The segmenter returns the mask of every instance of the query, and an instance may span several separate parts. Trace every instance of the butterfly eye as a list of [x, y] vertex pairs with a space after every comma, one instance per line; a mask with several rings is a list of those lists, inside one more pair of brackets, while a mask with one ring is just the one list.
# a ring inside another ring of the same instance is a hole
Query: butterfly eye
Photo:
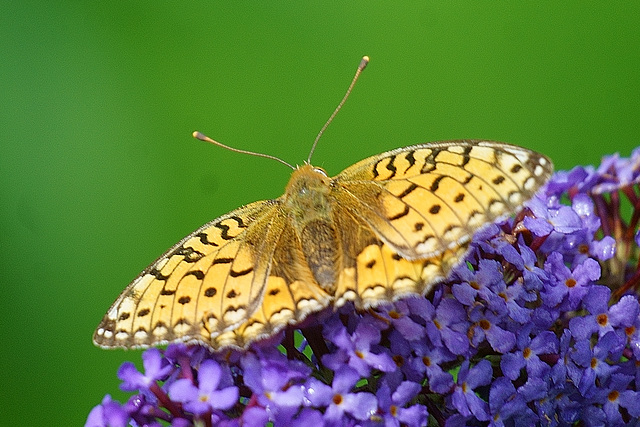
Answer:
[[314, 172], [316, 172], [324, 176], [324, 177], [328, 177], [328, 175], [326, 171], [321, 168], [314, 167]]

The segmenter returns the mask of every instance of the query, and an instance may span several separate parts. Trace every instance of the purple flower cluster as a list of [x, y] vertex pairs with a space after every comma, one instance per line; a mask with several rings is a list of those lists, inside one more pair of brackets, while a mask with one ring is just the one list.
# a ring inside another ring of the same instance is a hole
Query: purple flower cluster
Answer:
[[284, 333], [280, 347], [258, 342], [245, 352], [210, 353], [205, 347], [170, 345], [166, 350], [150, 349], [143, 353], [144, 374], [137, 371], [130, 362], [123, 364], [118, 373], [123, 390], [137, 392], [123, 405], [106, 396], [89, 414], [86, 426], [200, 426], [328, 425], [364, 426], [563, 425], [629, 425], [640, 417], [640, 270], [638, 266], [640, 206], [640, 148], [630, 158], [606, 157], [599, 168], [583, 167], [556, 173], [543, 192], [514, 218], [488, 227], [475, 236], [467, 260], [428, 296], [408, 298], [365, 312], [356, 312], [351, 304], [326, 314], [322, 324]]

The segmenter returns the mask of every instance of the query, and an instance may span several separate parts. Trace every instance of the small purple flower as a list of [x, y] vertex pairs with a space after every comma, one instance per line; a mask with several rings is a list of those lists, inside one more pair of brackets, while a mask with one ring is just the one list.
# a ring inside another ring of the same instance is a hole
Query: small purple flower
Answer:
[[471, 344], [478, 347], [485, 339], [494, 350], [500, 353], [505, 353], [509, 351], [514, 347], [516, 340], [515, 333], [504, 329], [501, 324], [504, 319], [503, 316], [496, 316], [493, 312], [486, 310], [481, 306], [474, 307], [469, 315], [470, 320], [474, 322], [473, 326], [470, 328]]
[[552, 194], [559, 195], [563, 193], [569, 193], [572, 189], [574, 193], [579, 189], [584, 187], [585, 183], [589, 183], [588, 188], [596, 177], [595, 170], [592, 166], [585, 167], [577, 166], [569, 171], [557, 171], [546, 186], [547, 194], [552, 195]]
[[336, 353], [327, 355], [323, 358], [323, 362], [330, 368], [334, 370], [346, 363], [349, 366], [356, 370], [360, 375], [364, 377], [369, 375], [371, 369], [375, 369], [386, 372], [390, 372], [396, 369], [396, 365], [387, 351], [383, 348], [375, 348], [379, 352], [374, 352], [374, 345], [380, 341], [380, 328], [374, 323], [374, 319], [369, 316], [364, 316], [359, 322], [354, 332], [350, 335], [345, 327], [342, 326], [334, 327], [329, 339], [340, 349]]
[[[158, 398], [148, 398], [146, 393], [132, 395], [129, 399], [123, 406], [123, 408], [132, 420], [136, 422], [139, 425], [160, 426], [157, 420], [167, 421], [171, 420], [172, 424], [177, 425], [177, 418], [172, 419], [166, 412], [158, 408]], [[153, 387], [163, 400], [169, 400], [165, 393], [160, 390], [157, 385], [153, 385]]]
[[553, 307], [560, 306], [563, 310], [568, 311], [577, 309], [585, 295], [586, 295], [592, 282], [600, 278], [601, 271], [599, 263], [591, 258], [586, 259], [583, 263], [578, 265], [571, 271], [565, 264], [562, 256], [559, 252], [554, 252], [549, 255], [544, 265], [545, 270], [548, 272], [552, 279], [551, 283], [541, 293], [543, 302], [546, 306]]
[[118, 376], [123, 382], [120, 387], [125, 391], [132, 391], [148, 389], [153, 384], [157, 381], [165, 380], [174, 368], [169, 364], [167, 360], [162, 357], [162, 353], [157, 348], [152, 348], [145, 351], [142, 356], [145, 375], [140, 373], [131, 362], [125, 362], [120, 368], [118, 372]]
[[548, 424], [553, 426], [566, 425], [571, 425], [580, 420], [580, 410], [585, 405], [585, 401], [570, 381], [560, 387], [551, 388], [547, 391], [545, 396], [532, 402], [539, 419], [544, 421], [553, 420]]
[[597, 170], [598, 174], [602, 178], [600, 183], [593, 188], [593, 193], [600, 194], [613, 191], [633, 184], [637, 184], [640, 178], [639, 172], [640, 152], [637, 148], [633, 150], [630, 158], [621, 158], [617, 153], [605, 157]]
[[[618, 312], [617, 308], [618, 306], [627, 308], [627, 312], [622, 315], [632, 317], [633, 321], [630, 325], [626, 325], [626, 322], [620, 322], [620, 325], [624, 327], [624, 331], [628, 345], [636, 360], [640, 360], [640, 315], [638, 312], [638, 300], [633, 296], [630, 295], [623, 297], [619, 303], [611, 309], [612, 317], [618, 321]], [[628, 307], [629, 303], [633, 306]], [[638, 372], [640, 375], [640, 368]]]
[[594, 240], [590, 243], [589, 248], [589, 254], [595, 258], [601, 261], [606, 261], [614, 257], [616, 250], [616, 241], [610, 236], [606, 236], [599, 240]]
[[579, 378], [581, 368], [577, 366], [571, 357], [571, 353], [573, 350], [573, 338], [570, 330], [566, 329], [563, 333], [559, 340], [559, 349], [556, 362], [552, 367], [550, 374], [550, 378], [552, 385], [560, 388], [569, 383], [571, 383], [570, 378]]
[[453, 377], [450, 373], [443, 370], [442, 365], [453, 360], [457, 357], [445, 348], [441, 347], [435, 347], [426, 342], [417, 343], [414, 349], [416, 355], [410, 359], [411, 366], [418, 372], [422, 373], [427, 376], [428, 381], [427, 385], [432, 392], [445, 394], [451, 391], [454, 385]]
[[577, 385], [578, 389], [583, 396], [589, 397], [594, 393], [597, 379], [601, 382], [608, 380], [609, 376], [618, 370], [620, 366], [614, 365], [609, 365], [608, 360], [610, 354], [619, 344], [619, 337], [613, 332], [609, 332], [601, 338], [592, 349], [589, 341], [583, 340], [576, 342], [574, 351], [571, 356], [575, 364], [583, 368], [580, 372], [574, 372], [571, 379]]
[[257, 354], [248, 353], [241, 359], [241, 365], [244, 371], [244, 383], [253, 393], [253, 398], [256, 403], [267, 409], [271, 419], [289, 420], [303, 403], [305, 389], [304, 383], [312, 371], [302, 362], [287, 360], [285, 356], [277, 350], [273, 349]]
[[197, 385], [193, 383], [190, 379], [179, 379], [172, 384], [169, 388], [169, 396], [176, 401], [183, 403], [184, 409], [197, 415], [201, 415], [213, 410], [224, 410], [232, 408], [238, 400], [239, 394], [238, 388], [234, 386], [227, 387], [219, 389], [220, 384], [223, 373], [220, 365], [213, 360], [209, 359], [203, 361], [199, 368], [198, 375]]
[[392, 304], [384, 305], [378, 308], [380, 315], [388, 320], [393, 325], [394, 329], [400, 333], [404, 338], [410, 341], [415, 341], [424, 337], [425, 333], [425, 329], [424, 325], [415, 322], [411, 317], [412, 310], [409, 309], [414, 301], [422, 302], [424, 301], [428, 302], [428, 300], [424, 298], [410, 298], [405, 300], [400, 300]]
[[469, 369], [469, 363], [466, 361], [461, 365], [456, 386], [451, 397], [451, 404], [463, 416], [467, 417], [472, 415], [481, 421], [485, 421], [489, 419], [489, 408], [488, 404], [475, 394], [474, 390], [478, 387], [490, 384], [492, 375], [492, 371], [490, 362], [482, 359], [479, 363]]
[[561, 205], [557, 199], [550, 198], [547, 202], [539, 198], [534, 198], [528, 203], [528, 207], [534, 212], [535, 217], [525, 217], [523, 225], [537, 236], [547, 236], [554, 232], [562, 236], [582, 230], [582, 222], [580, 216], [570, 207], [565, 205]]
[[581, 232], [586, 232], [591, 235], [595, 234], [601, 225], [600, 219], [596, 214], [594, 210], [594, 203], [592, 198], [588, 194], [580, 193], [575, 196], [572, 200], [572, 208], [574, 211], [580, 218], [582, 222]]
[[527, 401], [524, 394], [518, 392], [512, 382], [507, 377], [499, 377], [492, 383], [489, 396], [489, 406], [491, 410], [493, 426], [505, 425], [505, 421], [511, 420], [526, 424], [533, 424], [537, 420], [536, 416], [533, 412], [527, 405]]
[[520, 370], [525, 367], [529, 378], [544, 378], [552, 368], [540, 359], [539, 355], [544, 354], [556, 353], [558, 349], [558, 341], [555, 335], [552, 331], [542, 331], [533, 338], [531, 338], [530, 333], [533, 325], [528, 325], [517, 335], [517, 350], [503, 355], [500, 365], [504, 375], [512, 380], [516, 380], [520, 375]]
[[638, 319], [640, 312], [640, 305], [638, 299], [631, 295], [626, 295], [608, 309], [608, 322], [616, 329], [624, 329], [632, 327]]
[[476, 271], [471, 271], [464, 263], [454, 270], [454, 276], [461, 281], [452, 286], [452, 293], [459, 302], [467, 306], [474, 305], [477, 298], [482, 298], [489, 301], [493, 300], [495, 297], [491, 290], [497, 283], [503, 281], [503, 277], [501, 272], [499, 263], [494, 260], [481, 259], [479, 263]]
[[528, 246], [523, 243], [520, 237], [518, 244], [518, 248], [523, 263], [520, 269], [524, 280], [523, 286], [529, 291], [539, 291], [543, 286], [543, 282], [548, 282], [548, 275], [543, 268], [538, 267], [538, 260], [535, 252]]
[[89, 414], [84, 427], [124, 427], [128, 425], [129, 416], [118, 402], [112, 400], [110, 395], [106, 394], [101, 403], [93, 408]]
[[584, 299], [583, 305], [590, 314], [584, 316], [572, 318], [569, 323], [572, 334], [577, 340], [587, 340], [592, 334], [596, 333], [601, 337], [614, 329], [609, 320], [609, 310], [608, 303], [611, 294], [610, 289], [604, 286], [593, 286], [588, 291], [587, 295]]
[[342, 419], [346, 413], [358, 420], [365, 420], [371, 417], [376, 412], [377, 406], [377, 399], [373, 394], [365, 392], [352, 393], [353, 388], [360, 377], [355, 370], [347, 366], [342, 366], [335, 371], [332, 386], [329, 386], [314, 378], [309, 379], [306, 388], [306, 396], [312, 406], [322, 408], [326, 406], [325, 419], [331, 423], [335, 423]]
[[421, 386], [415, 382], [405, 381], [398, 386], [392, 394], [388, 382], [384, 382], [379, 387], [376, 396], [378, 400], [379, 409], [376, 415], [382, 421], [386, 427], [404, 426], [411, 427], [418, 427], [426, 425], [428, 415], [426, 407], [422, 405], [414, 405], [404, 408], [409, 401], [417, 396], [421, 389]]
[[436, 307], [428, 300], [424, 298], [415, 298], [406, 300], [411, 312], [425, 321], [423, 328], [426, 332], [426, 335], [434, 346], [439, 347], [445, 346], [450, 351], [455, 354], [463, 355], [468, 353], [469, 347], [469, 340], [466, 335], [469, 324], [464, 306], [457, 300], [453, 298], [444, 298], [440, 299]]
[[601, 405], [605, 415], [607, 425], [626, 425], [620, 412], [621, 407], [625, 408], [629, 415], [637, 419], [640, 415], [640, 393], [627, 389], [633, 379], [631, 375], [613, 374], [608, 381], [605, 382], [606, 385], [599, 388], [595, 397], [593, 400]]

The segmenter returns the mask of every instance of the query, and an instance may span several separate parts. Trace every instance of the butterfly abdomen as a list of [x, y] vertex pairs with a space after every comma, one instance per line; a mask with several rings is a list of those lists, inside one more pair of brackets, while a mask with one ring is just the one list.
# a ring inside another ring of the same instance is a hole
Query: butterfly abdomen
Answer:
[[323, 289], [326, 293], [333, 294], [335, 291], [335, 283], [337, 279], [337, 268], [338, 252], [336, 242], [336, 232], [332, 225], [328, 222], [320, 220], [314, 220], [305, 225], [300, 236], [301, 245], [308, 265], [316, 281]]
[[323, 170], [309, 165], [304, 165], [294, 171], [288, 185], [284, 196], [285, 204], [288, 210], [291, 222], [295, 231], [307, 264], [316, 282], [326, 293], [333, 294], [337, 277], [337, 267], [338, 255], [336, 230], [333, 222], [331, 204], [329, 197], [331, 190], [331, 180]]

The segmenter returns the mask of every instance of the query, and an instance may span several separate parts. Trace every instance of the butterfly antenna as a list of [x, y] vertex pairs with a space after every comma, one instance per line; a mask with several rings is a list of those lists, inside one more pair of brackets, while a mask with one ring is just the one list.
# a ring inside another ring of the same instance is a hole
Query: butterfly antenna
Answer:
[[212, 139], [198, 131], [192, 133], [193, 137], [202, 141], [208, 142], [231, 151], [244, 154], [271, 159], [279, 162], [285, 165], [294, 170], [297, 169], [287, 162], [277, 157], [271, 155], [244, 150], [231, 147], [223, 144], [219, 142]]
[[369, 56], [364, 56], [361, 61], [352, 80], [352, 81], [343, 98], [334, 111], [330, 117], [321, 129], [314, 141], [307, 160], [307, 164], [309, 164], [318, 142], [321, 137], [326, 129], [333, 120], [346, 101], [350, 94], [358, 78], [369, 62]]

